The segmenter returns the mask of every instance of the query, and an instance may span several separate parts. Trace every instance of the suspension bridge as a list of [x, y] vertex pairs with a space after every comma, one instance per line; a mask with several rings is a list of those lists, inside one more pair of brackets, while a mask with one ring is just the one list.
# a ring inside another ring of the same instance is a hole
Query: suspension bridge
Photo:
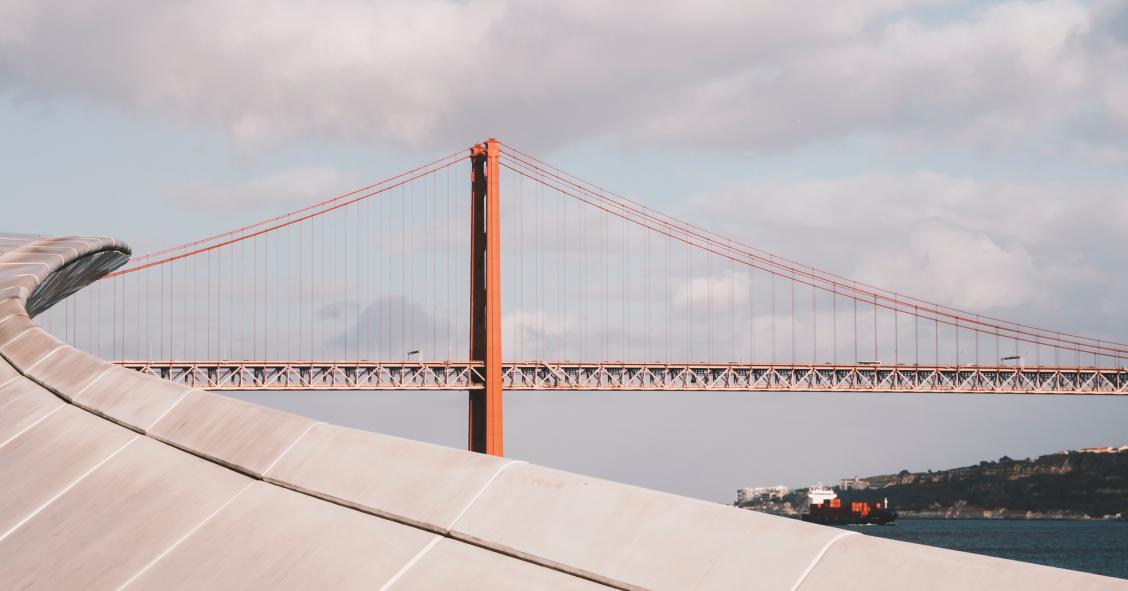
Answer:
[[469, 392], [469, 448], [501, 456], [503, 390], [677, 390], [1071, 394], [1128, 394], [1128, 344], [999, 319], [871, 285], [770, 253], [664, 213], [560, 169], [515, 147], [491, 139], [370, 185], [268, 219], [144, 255], [38, 316], [40, 325], [73, 346], [133, 369], [203, 390], [282, 389], [460, 390]]

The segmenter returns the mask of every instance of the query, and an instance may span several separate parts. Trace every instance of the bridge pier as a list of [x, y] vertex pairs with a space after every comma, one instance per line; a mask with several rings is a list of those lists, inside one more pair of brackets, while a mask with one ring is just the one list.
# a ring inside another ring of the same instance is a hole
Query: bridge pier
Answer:
[[469, 391], [468, 448], [472, 451], [498, 456], [504, 456], [501, 346], [499, 169], [498, 165], [499, 145], [493, 138], [471, 148], [471, 221], [470, 352], [470, 360], [482, 362], [482, 377], [473, 381], [481, 387]]

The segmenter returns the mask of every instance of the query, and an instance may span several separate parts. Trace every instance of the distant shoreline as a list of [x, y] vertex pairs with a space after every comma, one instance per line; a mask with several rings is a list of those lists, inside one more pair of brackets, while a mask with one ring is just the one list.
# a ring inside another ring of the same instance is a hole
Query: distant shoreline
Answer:
[[[1091, 521], [1128, 522], [1128, 519], [1118, 518], [1114, 516], [1103, 517], [1092, 517], [1082, 514], [1047, 515], [1043, 514], [1028, 516], [1008, 514], [988, 516], [980, 515], [946, 515], [929, 512], [903, 511], [899, 513], [899, 520], [964, 521], [976, 520], [981, 521]], [[800, 515], [796, 512], [789, 512], [760, 509], [753, 506], [747, 506], [738, 508], [784, 517], [798, 519]]]
[[[833, 495], [845, 502], [864, 502], [889, 506], [904, 519], [1040, 520], [1067, 521], [1125, 520], [1128, 516], [1128, 445], [1067, 451], [1019, 460], [1004, 456], [995, 461], [983, 461], [975, 465], [937, 471], [915, 472], [903, 470], [898, 473], [842, 480], [831, 488]], [[796, 515], [806, 512], [810, 501], [808, 488], [789, 490], [783, 486], [740, 489], [736, 506], [775, 514]]]
[[957, 520], [1002, 521], [1095, 521], [1128, 522], [1128, 520], [1113, 518], [1081, 516], [1043, 516], [1031, 517], [1009, 516], [986, 517], [982, 516], [950, 516], [919, 514], [911, 512], [901, 512], [898, 518], [902, 520], [924, 520], [947, 521]]

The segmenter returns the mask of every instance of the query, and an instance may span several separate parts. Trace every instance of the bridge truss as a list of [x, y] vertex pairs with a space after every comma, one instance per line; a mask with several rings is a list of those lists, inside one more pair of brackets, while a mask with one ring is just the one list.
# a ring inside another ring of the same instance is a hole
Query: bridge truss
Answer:
[[[733, 364], [561, 362], [507, 362], [503, 364], [503, 389], [513, 391], [541, 390], [554, 391], [701, 391], [756, 392], [789, 391], [819, 392], [962, 393], [1128, 395], [1128, 368], [989, 367], [830, 365], [761, 365]], [[416, 361], [118, 361], [121, 366], [192, 387], [213, 390], [447, 390], [464, 391], [482, 388], [482, 362]]]

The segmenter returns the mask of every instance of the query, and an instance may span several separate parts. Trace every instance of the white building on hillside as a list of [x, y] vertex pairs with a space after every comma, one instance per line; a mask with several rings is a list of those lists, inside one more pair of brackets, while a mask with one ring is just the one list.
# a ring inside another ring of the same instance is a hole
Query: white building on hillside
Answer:
[[776, 486], [758, 487], [746, 487], [737, 490], [737, 504], [755, 501], [765, 502], [763, 501], [780, 500], [791, 491], [788, 487], [781, 485]]

